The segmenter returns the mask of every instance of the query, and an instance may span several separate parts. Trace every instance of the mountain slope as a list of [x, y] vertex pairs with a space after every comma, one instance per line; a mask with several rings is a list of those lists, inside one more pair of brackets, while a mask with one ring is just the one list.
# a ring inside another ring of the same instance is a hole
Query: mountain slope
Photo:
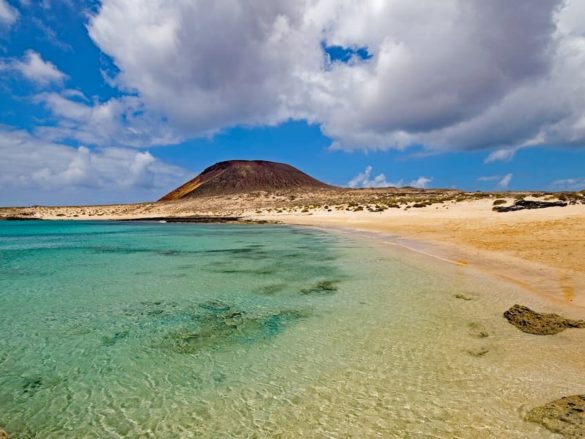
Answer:
[[201, 196], [211, 196], [258, 191], [271, 191], [287, 189], [321, 189], [331, 187], [287, 164], [267, 161], [256, 160], [252, 161], [244, 160], [231, 160], [229, 161], [219, 162], [207, 168], [199, 175], [162, 197], [159, 201], [168, 201]]

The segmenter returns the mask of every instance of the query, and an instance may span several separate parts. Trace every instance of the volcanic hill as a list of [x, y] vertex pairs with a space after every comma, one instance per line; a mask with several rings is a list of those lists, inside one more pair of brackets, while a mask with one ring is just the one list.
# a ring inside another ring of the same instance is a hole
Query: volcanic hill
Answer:
[[162, 197], [159, 201], [169, 201], [202, 196], [218, 196], [228, 194], [262, 191], [271, 192], [277, 190], [314, 189], [324, 189], [332, 187], [313, 178], [288, 164], [257, 160], [231, 160], [217, 163], [207, 168], [196, 177]]

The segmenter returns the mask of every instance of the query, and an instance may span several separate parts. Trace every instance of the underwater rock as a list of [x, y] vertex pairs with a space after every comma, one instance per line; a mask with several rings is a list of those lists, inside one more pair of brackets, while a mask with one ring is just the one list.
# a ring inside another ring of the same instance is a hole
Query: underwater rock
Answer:
[[473, 322], [468, 324], [469, 332], [470, 335], [476, 338], [485, 338], [489, 336], [489, 334], [483, 325], [480, 324], [475, 322]]
[[568, 438], [581, 438], [585, 437], [585, 395], [573, 395], [556, 400], [539, 407], [534, 408], [528, 412], [525, 418], [527, 421], [538, 423], [554, 433], [558, 433]]
[[469, 296], [464, 294], [458, 293], [460, 294], [455, 294], [454, 297], [461, 300], [469, 301], [473, 300], [472, 297]]
[[490, 350], [484, 347], [478, 347], [480, 348], [476, 348], [467, 350], [467, 353], [472, 356], [477, 357], [482, 357], [488, 353], [489, 351]]
[[6, 432], [6, 431], [1, 428], [0, 429], [0, 439], [9, 439], [9, 435]]
[[305, 295], [312, 294], [331, 294], [338, 290], [336, 282], [332, 281], [320, 281], [313, 286], [309, 288], [303, 289], [300, 290], [300, 293]]
[[567, 319], [556, 314], [541, 314], [533, 311], [525, 306], [516, 304], [504, 313], [504, 317], [513, 325], [522, 331], [526, 333], [538, 335], [551, 335], [559, 333], [568, 328], [585, 328], [585, 321], [581, 320], [575, 320]]

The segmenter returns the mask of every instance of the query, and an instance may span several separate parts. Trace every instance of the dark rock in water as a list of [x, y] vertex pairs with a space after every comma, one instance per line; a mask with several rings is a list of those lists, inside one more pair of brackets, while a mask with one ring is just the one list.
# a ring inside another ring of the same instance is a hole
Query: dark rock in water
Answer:
[[567, 319], [556, 314], [542, 314], [535, 312], [524, 306], [516, 304], [504, 313], [504, 317], [513, 325], [522, 331], [530, 334], [541, 335], [551, 335], [559, 333], [568, 328], [585, 328], [585, 321], [581, 320], [575, 320]]
[[320, 281], [312, 287], [300, 290], [300, 293], [305, 295], [310, 294], [331, 294], [338, 290], [336, 282], [332, 281]]
[[0, 439], [9, 439], [9, 435], [1, 428], [0, 429]]
[[472, 297], [468, 296], [469, 295], [462, 294], [458, 293], [460, 294], [455, 294], [454, 297], [461, 300], [469, 301], [473, 300]]
[[585, 395], [575, 395], [562, 398], [548, 403], [542, 406], [534, 408], [528, 412], [525, 418], [527, 421], [538, 423], [554, 433], [558, 433], [568, 438], [585, 438]]
[[536, 209], [552, 207], [563, 207], [567, 206], [567, 203], [562, 201], [547, 202], [543, 201], [535, 201], [525, 200], [521, 199], [516, 201], [513, 205], [509, 206], [494, 206], [492, 210], [499, 212], [509, 212], [522, 210], [527, 209]]

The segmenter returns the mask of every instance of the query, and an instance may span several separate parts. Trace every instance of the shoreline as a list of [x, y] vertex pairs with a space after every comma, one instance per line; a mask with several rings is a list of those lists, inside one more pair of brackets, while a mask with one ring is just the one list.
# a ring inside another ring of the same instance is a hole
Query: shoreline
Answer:
[[[387, 245], [399, 246], [470, 269], [476, 269], [516, 285], [558, 306], [585, 313], [585, 203], [573, 203], [567, 206], [515, 211], [494, 211], [494, 196], [478, 199], [471, 196], [464, 200], [446, 199], [419, 207], [411, 201], [397, 208], [376, 209], [374, 205], [365, 202], [358, 206], [347, 204], [291, 204], [284, 195], [270, 200], [266, 194], [260, 204], [255, 204], [258, 196], [240, 195], [231, 197], [215, 197], [177, 202], [124, 205], [58, 207], [4, 208], [0, 213], [3, 219], [96, 221], [150, 221], [176, 223], [280, 224], [305, 226], [372, 234]], [[509, 196], [505, 201], [512, 204], [515, 199]], [[381, 195], [376, 192], [367, 196]]]
[[250, 220], [266, 220], [286, 225], [312, 227], [343, 232], [355, 233], [379, 240], [385, 244], [398, 247], [467, 269], [475, 270], [514, 285], [552, 305], [573, 314], [577, 311], [583, 317], [585, 310], [585, 273], [568, 266], [563, 268], [554, 265], [519, 257], [503, 250], [489, 250], [463, 243], [451, 235], [447, 231], [434, 237], [424, 233], [406, 232], [387, 218], [360, 218], [351, 218], [347, 215], [308, 215], [303, 216], [297, 215], [251, 215]]

